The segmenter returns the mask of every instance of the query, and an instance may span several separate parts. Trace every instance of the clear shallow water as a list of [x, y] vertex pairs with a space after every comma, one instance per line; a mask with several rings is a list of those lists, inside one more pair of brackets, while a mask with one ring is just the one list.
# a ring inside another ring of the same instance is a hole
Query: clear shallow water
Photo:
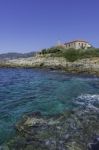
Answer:
[[93, 77], [76, 76], [56, 71], [52, 71], [35, 69], [0, 69], [0, 143], [4, 142], [8, 139], [15, 134], [14, 131], [14, 126], [16, 122], [20, 117], [26, 113], [30, 113], [34, 111], [39, 111], [43, 114], [52, 114], [57, 114], [69, 109], [71, 109], [76, 106], [72, 104], [75, 102], [79, 105], [87, 105], [91, 107], [94, 105], [95, 108], [99, 108], [99, 78]]

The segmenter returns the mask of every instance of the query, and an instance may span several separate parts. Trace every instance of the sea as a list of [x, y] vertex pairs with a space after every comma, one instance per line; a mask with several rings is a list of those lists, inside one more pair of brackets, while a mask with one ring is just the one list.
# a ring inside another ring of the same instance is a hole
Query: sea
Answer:
[[8, 141], [16, 135], [15, 124], [25, 115], [34, 112], [39, 112], [43, 115], [55, 115], [63, 113], [65, 111], [71, 110], [82, 105], [85, 105], [94, 109], [99, 109], [99, 78], [95, 76], [85, 75], [80, 75], [72, 74], [57, 70], [37, 69], [33, 69], [11, 68], [0, 68], [0, 145]]

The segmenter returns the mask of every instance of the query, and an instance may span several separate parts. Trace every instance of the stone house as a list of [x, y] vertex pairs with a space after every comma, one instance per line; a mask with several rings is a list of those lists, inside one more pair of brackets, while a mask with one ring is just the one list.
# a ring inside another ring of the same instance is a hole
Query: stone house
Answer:
[[92, 47], [92, 45], [86, 41], [80, 40], [74, 40], [76, 41], [67, 42], [69, 43], [64, 43], [64, 46], [68, 49], [72, 48], [77, 49], [87, 49]]

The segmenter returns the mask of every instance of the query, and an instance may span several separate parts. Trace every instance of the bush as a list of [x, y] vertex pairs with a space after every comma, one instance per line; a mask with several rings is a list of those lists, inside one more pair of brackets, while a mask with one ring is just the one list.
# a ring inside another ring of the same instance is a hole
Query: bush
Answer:
[[81, 51], [81, 58], [88, 58], [95, 57], [99, 57], [99, 49], [89, 49], [85, 51]]
[[72, 62], [77, 60], [78, 59], [90, 58], [95, 57], [99, 57], [99, 49], [92, 48], [94, 49], [86, 49], [88, 50], [81, 49], [77, 50], [73, 49], [69, 49], [64, 52], [63, 57], [65, 57], [67, 60]]
[[67, 51], [66, 49], [66, 53], [65, 51], [63, 55], [68, 61], [72, 62], [78, 59], [80, 54], [79, 51], [79, 50], [72, 49], [68, 49]]
[[43, 49], [41, 52], [41, 54], [47, 54], [47, 49]]
[[99, 49], [92, 48], [90, 49], [85, 49], [87, 50], [83, 49], [78, 49], [80, 50], [73, 49], [69, 49], [58, 47], [54, 47], [47, 49], [43, 49], [41, 53], [42, 54], [52, 54], [49, 56], [56, 57], [63, 57], [67, 59], [68, 61], [72, 62], [77, 60], [78, 59], [90, 58], [95, 57], [99, 57]]
[[60, 49], [56, 47], [51, 47], [53, 48], [48, 49], [47, 53], [57, 53], [61, 51]]

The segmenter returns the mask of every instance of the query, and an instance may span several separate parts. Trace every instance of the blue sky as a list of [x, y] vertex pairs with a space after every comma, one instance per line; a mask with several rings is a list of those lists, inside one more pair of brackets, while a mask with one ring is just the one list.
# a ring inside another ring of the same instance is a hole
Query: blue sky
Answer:
[[63, 42], [78, 39], [83, 39], [88, 41], [94, 45], [94, 46], [99, 47], [99, 0], [0, 0], [0, 53], [11, 52], [26, 52], [39, 50], [43, 48], [50, 47], [56, 44], [57, 44], [58, 41]]

